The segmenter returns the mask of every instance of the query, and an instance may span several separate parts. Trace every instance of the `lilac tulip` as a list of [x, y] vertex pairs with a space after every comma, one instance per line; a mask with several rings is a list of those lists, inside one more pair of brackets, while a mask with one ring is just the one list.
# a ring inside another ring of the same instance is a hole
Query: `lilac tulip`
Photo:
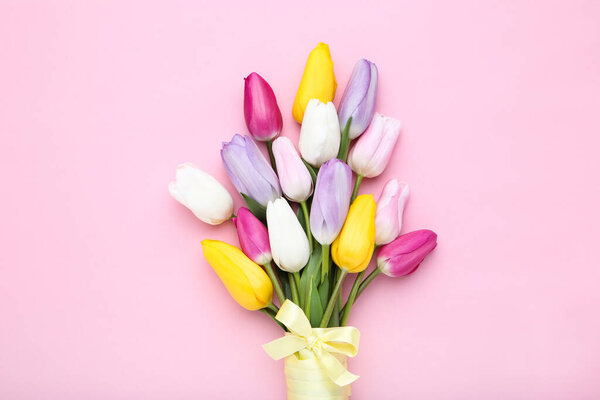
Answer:
[[313, 181], [309, 171], [302, 161], [291, 140], [286, 137], [279, 137], [273, 143], [273, 152], [276, 163], [281, 187], [283, 192], [288, 199], [299, 203], [307, 200], [312, 193], [313, 189]]
[[277, 198], [281, 196], [281, 190], [278, 179], [271, 166], [260, 151], [255, 142], [249, 137], [236, 134], [229, 143], [224, 142], [221, 152], [221, 156], [230, 179], [238, 191], [252, 198], [262, 205], [266, 207], [269, 201]]
[[358, 140], [348, 155], [348, 163], [351, 167], [353, 171], [362, 176], [370, 178], [375, 177], [381, 174], [390, 160], [391, 154], [399, 136], [401, 128], [401, 122], [395, 119], [383, 116], [376, 113], [372, 123], [367, 130]]
[[253, 72], [249, 76], [245, 78], [244, 103], [244, 114], [246, 123], [249, 131], [253, 138], [260, 141], [268, 141], [278, 136], [282, 129], [282, 116], [273, 91], [270, 85], [257, 73]]
[[328, 245], [332, 243], [338, 235], [345, 221], [349, 207], [352, 188], [352, 172], [348, 165], [338, 159], [331, 159], [323, 164], [318, 173], [314, 197], [312, 203], [310, 215], [310, 224], [313, 236], [321, 245]]
[[377, 266], [383, 273], [391, 277], [405, 276], [415, 271], [423, 260], [437, 245], [437, 236], [432, 230], [418, 230], [400, 236], [390, 243], [382, 247], [377, 257]]
[[376, 236], [375, 243], [379, 246], [389, 243], [399, 235], [401, 228], [404, 208], [409, 195], [409, 186], [405, 183], [399, 183], [397, 179], [392, 179], [386, 183], [377, 202], [376, 217], [375, 216]]
[[339, 118], [341, 130], [345, 128], [348, 121], [352, 116], [352, 120], [349, 129], [349, 138], [354, 139], [361, 135], [367, 128], [371, 122], [374, 114], [375, 100], [377, 88], [378, 72], [376, 65], [368, 60], [362, 59], [356, 63], [352, 74], [344, 93], [339, 106]]
[[253, 261], [260, 265], [264, 265], [270, 262], [272, 258], [267, 229], [263, 223], [251, 213], [249, 209], [242, 207], [239, 208], [237, 216], [232, 219], [237, 229], [239, 241], [243, 252]]

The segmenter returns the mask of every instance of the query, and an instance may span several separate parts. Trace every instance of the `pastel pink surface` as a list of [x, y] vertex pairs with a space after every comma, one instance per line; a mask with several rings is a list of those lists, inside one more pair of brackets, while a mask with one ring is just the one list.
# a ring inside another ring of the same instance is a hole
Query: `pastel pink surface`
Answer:
[[208, 237], [238, 243], [232, 225], [208, 227], [168, 196], [167, 186], [178, 163], [191, 161], [211, 172], [233, 192], [219, 159], [220, 142], [246, 130], [243, 115], [243, 77], [256, 70], [272, 85], [284, 116], [284, 134], [296, 141], [299, 129], [291, 118], [291, 107], [308, 52], [320, 41], [330, 44], [341, 95], [355, 61], [363, 56], [377, 63], [380, 75], [377, 111], [401, 119], [405, 125], [389, 169], [378, 179], [364, 182], [361, 193], [378, 192], [391, 176], [410, 183], [411, 195], [402, 232], [426, 227], [439, 233], [439, 246], [416, 273], [404, 279], [379, 278], [357, 303], [349, 322], [362, 330], [360, 351], [349, 367], [362, 377], [353, 385], [354, 399], [588, 399], [600, 397], [600, 349], [598, 231], [600, 220], [599, 140], [600, 66], [600, 4], [596, 2], [392, 1], [365, 6], [354, 2], [236, 3], [118, 1], [98, 2], [0, 2], [0, 180], [2, 187], [0, 218], [0, 399], [280, 399], [284, 397], [283, 363], [269, 359], [260, 346], [282, 332], [262, 314], [248, 312], [233, 302], [201, 255], [200, 241]]

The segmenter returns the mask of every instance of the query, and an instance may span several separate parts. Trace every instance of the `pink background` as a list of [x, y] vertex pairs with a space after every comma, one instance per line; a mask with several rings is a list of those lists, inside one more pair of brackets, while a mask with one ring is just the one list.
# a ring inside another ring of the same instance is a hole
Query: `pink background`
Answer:
[[199, 241], [208, 237], [238, 243], [231, 225], [208, 227], [168, 196], [167, 186], [178, 163], [192, 161], [212, 173], [233, 192], [219, 159], [220, 142], [245, 131], [242, 112], [243, 77], [256, 70], [272, 84], [284, 115], [284, 134], [296, 140], [300, 130], [291, 117], [291, 106], [308, 52], [321, 40], [330, 44], [341, 95], [355, 61], [363, 56], [377, 63], [381, 75], [377, 111], [402, 119], [405, 126], [395, 157], [382, 178], [364, 183], [362, 193], [376, 191], [393, 175], [411, 184], [412, 196], [406, 212], [405, 231], [427, 227], [439, 233], [439, 246], [418, 272], [406, 279], [380, 278], [357, 304], [350, 321], [362, 331], [360, 354], [351, 363], [351, 370], [362, 376], [353, 387], [356, 399], [600, 399], [600, 271], [598, 259], [600, 117], [600, 3], [589, 1], [386, 2], [365, 6], [354, 2], [252, 5], [248, 3], [113, 1], [0, 1], [0, 183], [0, 399], [283, 399], [283, 363], [270, 360], [260, 346], [281, 333], [263, 314], [247, 312], [233, 302], [203, 258]]

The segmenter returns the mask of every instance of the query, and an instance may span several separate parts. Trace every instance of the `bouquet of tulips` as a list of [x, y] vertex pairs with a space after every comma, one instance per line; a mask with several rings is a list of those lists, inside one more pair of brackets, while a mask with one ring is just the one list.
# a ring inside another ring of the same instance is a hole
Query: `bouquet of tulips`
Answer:
[[[282, 136], [282, 117], [272, 87], [256, 72], [245, 78], [244, 115], [250, 136], [235, 135], [230, 142], [222, 143], [221, 156], [229, 178], [247, 204], [234, 214], [232, 198], [226, 189], [211, 176], [189, 163], [177, 167], [176, 180], [169, 184], [170, 194], [203, 221], [215, 225], [231, 220], [236, 227], [241, 248], [216, 240], [202, 240], [204, 255], [233, 298], [245, 309], [263, 311], [284, 329], [285, 335], [263, 346], [273, 359], [284, 359], [289, 399], [347, 399], [350, 394], [350, 384], [359, 377], [347, 371], [347, 357], [357, 355], [359, 330], [346, 325], [354, 302], [374, 279], [382, 273], [391, 277], [405, 276], [415, 271], [427, 254], [435, 248], [437, 237], [431, 230], [420, 230], [400, 235], [403, 210], [409, 194], [408, 186], [393, 179], [386, 183], [376, 203], [372, 194], [357, 195], [363, 178], [374, 178], [381, 174], [389, 161], [401, 129], [401, 122], [374, 112], [378, 74], [377, 65], [363, 58], [357, 62], [337, 110], [333, 103], [337, 87], [329, 47], [320, 42], [309, 55], [293, 106], [293, 117], [301, 125], [298, 152], [290, 139]], [[342, 283], [351, 275], [355, 281], [345, 301], [341, 294]], [[378, 248], [376, 267], [365, 277], [368, 265]], [[255, 141], [266, 143], [270, 162], [264, 157]]]

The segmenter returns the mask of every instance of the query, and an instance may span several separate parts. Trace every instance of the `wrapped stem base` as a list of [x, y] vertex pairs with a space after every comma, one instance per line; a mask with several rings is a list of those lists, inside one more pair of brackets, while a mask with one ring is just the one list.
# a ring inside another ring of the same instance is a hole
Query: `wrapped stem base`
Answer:
[[[301, 350], [300, 352], [291, 355], [285, 358], [284, 370], [286, 379], [287, 391], [287, 400], [348, 400], [351, 393], [350, 385], [343, 386], [339, 386], [333, 382], [322, 368], [319, 362], [312, 351]], [[344, 367], [347, 367], [347, 356], [335, 354], [336, 358], [342, 363]]]

